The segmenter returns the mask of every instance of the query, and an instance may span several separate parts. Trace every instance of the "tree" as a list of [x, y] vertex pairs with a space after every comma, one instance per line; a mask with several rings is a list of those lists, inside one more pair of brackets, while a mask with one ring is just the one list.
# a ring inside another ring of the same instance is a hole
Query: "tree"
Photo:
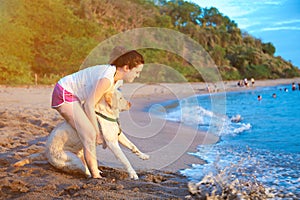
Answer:
[[161, 12], [171, 17], [174, 26], [177, 27], [184, 27], [188, 24], [191, 23], [197, 25], [201, 22], [201, 8], [196, 4], [190, 3], [183, 0], [173, 0], [165, 2], [161, 9]]
[[221, 66], [221, 65], [225, 64], [224, 57], [226, 54], [225, 49], [218, 45], [216, 45], [213, 49], [211, 55], [212, 58], [217, 66]]
[[268, 54], [272, 56], [273, 56], [276, 51], [276, 50], [273, 44], [269, 42], [268, 43], [264, 43], [262, 44], [262, 48], [263, 52]]
[[11, 14], [18, 8], [18, 4], [14, 0], [10, 1], [1, 1], [0, 20], [0, 58], [0, 84], [21, 84], [28, 83], [32, 82], [31, 69], [29, 63], [32, 63], [33, 59], [33, 50], [32, 48], [33, 44], [32, 40], [33, 34], [30, 29], [19, 23], [15, 19], [11, 18]]
[[213, 7], [209, 8], [205, 8], [203, 12], [202, 19], [202, 24], [205, 26], [218, 26], [222, 24], [223, 22], [223, 17], [221, 13], [219, 12], [217, 8]]

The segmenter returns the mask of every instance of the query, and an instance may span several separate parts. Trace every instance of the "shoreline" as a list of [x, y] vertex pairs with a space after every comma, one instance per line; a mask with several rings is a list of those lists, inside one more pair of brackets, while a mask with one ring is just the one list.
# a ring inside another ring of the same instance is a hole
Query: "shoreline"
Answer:
[[[127, 180], [127, 173], [119, 161], [115, 159], [108, 149], [102, 150], [101, 146], [97, 148], [97, 152], [100, 169], [104, 172], [106, 179], [101, 180], [87, 179], [79, 175], [66, 174], [57, 170], [47, 163], [33, 163], [16, 169], [11, 166], [14, 162], [31, 154], [43, 151], [46, 139], [53, 128], [63, 120], [55, 110], [50, 108], [50, 98], [54, 86], [19, 86], [15, 87], [0, 85], [0, 163], [1, 167], [0, 174], [0, 199], [22, 199], [37, 198], [48, 195], [46, 199], [61, 198], [80, 198], [93, 199], [106, 198], [122, 199], [126, 198], [133, 199], [182, 199], [189, 195], [187, 184], [187, 178], [179, 174], [178, 170], [187, 168], [192, 164], [203, 164], [203, 161], [186, 152], [196, 152], [198, 144], [214, 144], [220, 138], [178, 123], [168, 121], [154, 117], [145, 108], [151, 109], [151, 106], [160, 106], [159, 109], [165, 109], [159, 104], [170, 100], [174, 100], [197, 94], [208, 94], [206, 83], [172, 83], [149, 84], [131, 83], [124, 85], [121, 89], [123, 94], [132, 104], [130, 111], [121, 114], [121, 127], [130, 140], [140, 149], [151, 156], [149, 161], [142, 161], [126, 149], [123, 150], [140, 177], [139, 181]], [[257, 87], [296, 83], [300, 82], [300, 78], [286, 79], [256, 81], [255, 86]], [[224, 87], [225, 92], [254, 89], [256, 87], [238, 87], [235, 80], [222, 83], [217, 83], [220, 93]]]

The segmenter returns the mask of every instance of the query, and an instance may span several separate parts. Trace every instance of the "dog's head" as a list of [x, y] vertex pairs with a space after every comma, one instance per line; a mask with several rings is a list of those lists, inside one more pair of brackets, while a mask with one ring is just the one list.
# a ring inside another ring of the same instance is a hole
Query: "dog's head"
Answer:
[[114, 116], [114, 117], [118, 117], [120, 112], [124, 111], [129, 110], [131, 106], [130, 102], [125, 99], [123, 95], [119, 89], [123, 84], [123, 82], [122, 81], [118, 81], [115, 85], [113, 89], [105, 94], [103, 97], [99, 102], [96, 107], [96, 110], [99, 112], [103, 112], [108, 113]]

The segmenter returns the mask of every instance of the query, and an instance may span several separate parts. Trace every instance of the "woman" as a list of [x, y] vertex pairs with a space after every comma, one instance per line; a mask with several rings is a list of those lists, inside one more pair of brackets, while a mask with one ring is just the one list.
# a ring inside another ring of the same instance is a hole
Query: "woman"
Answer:
[[[105, 93], [111, 89], [118, 80], [123, 80], [131, 83], [135, 78], [139, 76], [143, 68], [144, 61], [143, 56], [133, 49], [132, 51], [128, 51], [115, 59], [111, 55], [111, 60], [110, 65], [98, 65], [84, 69], [60, 79], [54, 89], [52, 96], [52, 108], [56, 109], [62, 116], [78, 133], [84, 148], [83, 147], [85, 161], [90, 172], [93, 178], [101, 178], [98, 168], [96, 152], [96, 139], [103, 140], [99, 131], [95, 113], [95, 106]], [[117, 51], [124, 51], [124, 49], [118, 47]]]

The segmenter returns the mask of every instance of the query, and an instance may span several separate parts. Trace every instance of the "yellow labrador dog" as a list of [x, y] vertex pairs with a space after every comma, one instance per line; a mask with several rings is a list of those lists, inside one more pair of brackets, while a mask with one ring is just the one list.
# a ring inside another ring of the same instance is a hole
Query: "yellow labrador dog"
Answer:
[[[15, 163], [14, 166], [17, 167], [36, 161], [47, 160], [52, 166], [69, 173], [75, 172], [84, 174], [88, 177], [92, 177], [87, 167], [83, 157], [83, 147], [80, 139], [77, 133], [67, 122], [63, 122], [56, 127], [51, 133], [46, 143], [46, 147], [45, 152], [33, 154], [22, 160]], [[142, 159], [149, 159], [149, 156], [143, 153], [124, 135], [119, 126], [118, 120], [119, 112], [130, 109], [130, 103], [126, 100], [118, 89], [123, 82], [118, 82], [113, 91], [107, 93], [100, 101], [97, 105], [95, 110], [99, 124], [101, 130], [106, 144], [114, 154], [123, 164], [128, 172], [131, 179], [137, 180], [138, 176], [123, 152], [120, 147], [119, 143], [126, 147]]]

